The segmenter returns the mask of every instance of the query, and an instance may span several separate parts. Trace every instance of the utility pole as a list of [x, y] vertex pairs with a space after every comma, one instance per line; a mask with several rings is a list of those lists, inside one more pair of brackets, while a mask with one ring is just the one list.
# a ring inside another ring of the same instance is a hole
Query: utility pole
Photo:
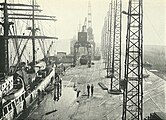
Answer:
[[111, 87], [110, 92], [119, 92], [120, 90], [119, 81], [120, 83], [121, 77], [121, 21], [122, 17], [121, 14], [122, 4], [122, 0], [115, 0], [114, 3], [115, 10], [114, 11], [114, 18], [113, 23], [114, 21], [114, 26], [112, 27], [114, 27], [113, 31], [114, 29], [113, 36], [113, 45], [112, 62], [112, 68], [111, 83]]
[[143, 120], [143, 4], [142, 0], [129, 0], [128, 13], [126, 12], [122, 12], [128, 16], [128, 20], [126, 42], [126, 47], [125, 66], [125, 75], [124, 84], [123, 103], [123, 111], [122, 120]]

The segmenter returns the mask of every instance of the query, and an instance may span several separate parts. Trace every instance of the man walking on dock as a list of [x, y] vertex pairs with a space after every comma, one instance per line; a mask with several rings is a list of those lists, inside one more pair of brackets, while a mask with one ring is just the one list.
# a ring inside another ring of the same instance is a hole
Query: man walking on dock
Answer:
[[91, 96], [93, 96], [94, 87], [92, 83], [91, 88]]
[[77, 91], [77, 99], [79, 97], [79, 93], [82, 91], [78, 90]]
[[87, 88], [88, 96], [89, 98], [90, 92], [90, 85], [88, 83]]

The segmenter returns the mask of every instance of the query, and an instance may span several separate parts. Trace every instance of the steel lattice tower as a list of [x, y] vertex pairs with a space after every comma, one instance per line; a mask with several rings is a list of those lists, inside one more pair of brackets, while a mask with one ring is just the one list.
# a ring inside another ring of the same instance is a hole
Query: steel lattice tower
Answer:
[[107, 77], [110, 78], [112, 74], [111, 61], [112, 63], [111, 57], [112, 59], [112, 43], [113, 39], [112, 41], [113, 35], [112, 37], [113, 33], [112, 34], [113, 30], [113, 26], [112, 22], [114, 19], [113, 11], [114, 11], [113, 1], [112, 0], [110, 4], [109, 4], [108, 19], [108, 50], [107, 48], [108, 52], [107, 60], [108, 58], [107, 71]]
[[124, 83], [126, 83], [124, 88], [123, 109], [123, 114], [122, 119], [125, 120], [143, 120], [143, 31], [142, 33], [143, 25], [143, 9], [142, 0], [129, 0], [129, 2], [128, 13], [125, 12], [123, 13], [128, 15], [128, 20], [126, 46], [125, 68], [125, 78]]
[[90, 0], [89, 0], [88, 5], [88, 24], [87, 28], [91, 27], [92, 29], [92, 17], [91, 8], [91, 4]]
[[110, 43], [109, 36], [109, 25], [110, 27], [109, 18], [109, 12], [108, 10], [107, 15], [106, 20], [107, 18], [106, 23], [107, 21], [106, 26], [106, 33], [105, 31], [106, 37], [106, 42], [107, 40], [106, 45], [106, 67], [108, 71], [108, 67], [110, 63], [110, 51], [109, 47]]
[[122, 5], [122, 1], [120, 0], [115, 0], [114, 3], [114, 29], [113, 34], [114, 32], [113, 37], [113, 46], [112, 61], [112, 69], [111, 84], [111, 91], [118, 91], [120, 90], [119, 83], [120, 79], [121, 81], [121, 20], [122, 16], [121, 13]]
[[104, 24], [102, 31], [101, 44], [102, 56], [104, 60], [105, 64], [105, 69], [107, 65], [107, 39], [106, 35], [107, 27], [107, 20], [105, 17]]
[[91, 4], [90, 0], [89, 0], [88, 5], [88, 18], [87, 16], [88, 21], [87, 30], [88, 36], [88, 40], [91, 44], [93, 46], [91, 51], [92, 55], [91, 57], [93, 58], [95, 54], [95, 46], [94, 37], [92, 25], [92, 15], [91, 8]]

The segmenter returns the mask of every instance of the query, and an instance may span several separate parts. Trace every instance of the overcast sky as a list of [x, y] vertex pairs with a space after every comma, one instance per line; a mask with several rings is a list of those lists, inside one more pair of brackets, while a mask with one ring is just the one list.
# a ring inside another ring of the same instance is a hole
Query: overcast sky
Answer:
[[[72, 38], [74, 34], [76, 34], [79, 24], [79, 23], [83, 24], [84, 22], [85, 17], [87, 17], [88, 11], [88, 0], [48, 0], [52, 4], [50, 4], [45, 0], [41, 0], [42, 6], [43, 8], [52, 14], [56, 15], [58, 20], [57, 23], [57, 34], [59, 38], [65, 39]], [[104, 18], [108, 9], [108, 5], [109, 1], [105, 0], [91, 0], [92, 10], [92, 22], [95, 36], [96, 36], [97, 41], [101, 41], [99, 39], [101, 31], [101, 29], [103, 25]], [[47, 8], [48, 7], [50, 8]]]
[[[84, 20], [87, 15], [88, 9], [88, 0], [38, 0], [39, 3], [41, 3], [43, 9], [49, 13], [57, 16], [58, 21], [56, 23], [56, 31], [60, 41], [66, 42], [76, 34], [77, 32], [78, 27], [79, 23], [83, 24]], [[145, 44], [156, 45], [165, 45], [166, 41], [165, 38], [166, 30], [165, 32], [166, 18], [165, 12], [166, 6], [166, 0], [143, 0], [144, 2], [144, 42]], [[108, 0], [91, 0], [92, 12], [92, 17], [93, 27], [95, 38], [95, 42], [100, 43], [101, 39], [101, 32], [104, 22], [104, 17], [105, 17], [108, 10], [108, 5], [110, 1]], [[125, 41], [127, 21], [126, 20], [126, 16], [123, 15], [122, 32], [122, 40]], [[128, 1], [129, 0], [122, 0], [123, 2], [123, 10], [127, 11]]]
[[[85, 17], [87, 17], [88, 11], [88, 1], [90, 0], [36, 0], [43, 10], [43, 12], [49, 15], [55, 15], [58, 20], [56, 23], [56, 28], [50, 29], [50, 31], [55, 31], [56, 29], [56, 35], [59, 39], [56, 46], [57, 51], [68, 51], [69, 53], [70, 45], [69, 47], [70, 40], [73, 36], [77, 34], [78, 27], [80, 23], [83, 24], [84, 22]], [[144, 10], [144, 19], [143, 23], [144, 29], [144, 44], [149, 45], [166, 45], [166, 40], [165, 38], [166, 32], [165, 28], [166, 24], [166, 0], [143, 0]], [[92, 21], [92, 25], [94, 33], [96, 43], [100, 43], [101, 41], [101, 33], [104, 22], [104, 19], [107, 13], [109, 5], [110, 0], [91, 0]], [[126, 20], [127, 16], [123, 15], [122, 20], [122, 41], [124, 42], [126, 39], [126, 30], [127, 22]], [[128, 11], [127, 10], [128, 4], [128, 0], [122, 0], [123, 4], [123, 6], [122, 10]], [[17, 0], [20, 1], [24, 2], [24, 0]]]
[[[77, 34], [79, 25], [80, 23], [83, 24], [84, 22], [85, 17], [87, 17], [88, 11], [88, 0], [47, 0], [50, 2], [48, 2], [45, 0], [38, 0], [42, 5], [41, 7], [48, 13], [56, 16], [58, 20], [56, 23], [56, 32], [59, 39], [57, 43], [57, 49], [62, 51], [67, 50], [65, 51], [69, 51], [70, 47], [69, 45], [70, 43], [70, 39], [74, 37], [73, 36]], [[104, 23], [104, 18], [108, 9], [108, 5], [109, 1], [105, 0], [91, 0], [92, 12], [92, 26], [94, 31], [95, 41], [95, 42], [100, 43], [101, 39], [101, 33], [102, 27]]]

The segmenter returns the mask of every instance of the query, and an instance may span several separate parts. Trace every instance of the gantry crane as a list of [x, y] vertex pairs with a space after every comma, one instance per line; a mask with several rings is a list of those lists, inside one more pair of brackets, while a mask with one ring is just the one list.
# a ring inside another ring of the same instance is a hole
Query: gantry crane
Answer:
[[88, 63], [88, 67], [91, 67], [91, 44], [87, 39], [87, 31], [86, 26], [87, 28], [86, 24], [87, 22], [87, 18], [85, 18], [84, 25], [82, 27], [82, 31], [80, 32], [78, 32], [78, 41], [75, 42], [74, 47], [74, 51], [73, 66], [77, 65], [76, 64], [77, 58], [77, 53], [79, 52], [79, 48], [82, 47], [87, 48], [87, 55]]
[[121, 14], [122, 4], [122, 0], [116, 0], [112, 1], [112, 9], [113, 13], [112, 11], [113, 16], [111, 22], [112, 22], [111, 37], [113, 40], [112, 57], [111, 67], [112, 71], [110, 72], [112, 72], [111, 79], [111, 84], [110, 93], [115, 93], [120, 92], [120, 85], [119, 85], [121, 78], [121, 21], [122, 17]]
[[123, 82], [124, 82], [123, 102], [123, 111], [122, 120], [143, 120], [143, 31], [142, 33], [143, 25], [143, 1], [141, 0], [129, 0], [128, 12], [122, 12], [128, 16], [128, 20], [126, 42], [126, 47], [125, 66], [125, 78]]
[[112, 0], [110, 4], [109, 5], [109, 9], [107, 17], [108, 15], [107, 25], [108, 23], [107, 28], [107, 33], [106, 31], [107, 37], [107, 76], [105, 77], [110, 78], [111, 78], [112, 72], [111, 64], [112, 60], [111, 61], [112, 56], [111, 58], [112, 54], [112, 49], [111, 51], [112, 47], [112, 43], [111, 45], [112, 38], [112, 34], [113, 36], [112, 31], [113, 31], [112, 28], [112, 23], [113, 17], [114, 17], [112, 13], [113, 13], [114, 7], [113, 9]]
[[105, 17], [104, 24], [104, 25], [102, 29], [101, 43], [101, 45], [102, 57], [104, 61], [105, 65], [105, 68], [107, 68], [106, 61], [106, 50], [107, 52], [106, 43], [106, 33], [105, 35], [106, 31], [106, 26], [107, 20]]
[[111, 65], [112, 60], [111, 62], [112, 49], [111, 51], [112, 47], [112, 42], [111, 44], [113, 37], [112, 38], [113, 32], [112, 34], [113, 30], [113, 27], [110, 26], [112, 26], [112, 22], [111, 22], [113, 18], [114, 17], [112, 13], [113, 13], [113, 9], [114, 9], [112, 5], [112, 1], [109, 5], [109, 9], [107, 13], [107, 17], [105, 17], [104, 25], [103, 28], [102, 32], [101, 45], [102, 54], [105, 64], [105, 66], [107, 73], [106, 77], [109, 78], [110, 78], [112, 74]]
[[108, 19], [109, 18], [105, 17], [103, 29], [102, 30], [101, 43], [102, 57], [104, 61], [105, 65], [105, 69], [107, 69], [108, 65], [107, 66], [108, 62], [108, 56], [107, 58], [108, 54], [107, 55], [108, 51], [108, 40], [106, 39], [108, 39], [107, 35], [108, 31]]

